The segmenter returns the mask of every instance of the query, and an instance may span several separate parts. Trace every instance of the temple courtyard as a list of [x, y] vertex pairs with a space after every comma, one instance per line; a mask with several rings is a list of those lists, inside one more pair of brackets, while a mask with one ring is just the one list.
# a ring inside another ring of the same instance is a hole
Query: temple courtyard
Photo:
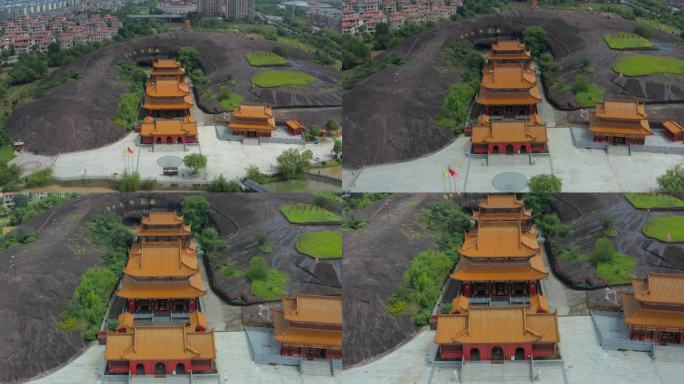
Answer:
[[[256, 165], [262, 172], [271, 174], [277, 172], [277, 157], [284, 151], [290, 148], [296, 148], [300, 150], [312, 150], [315, 160], [329, 160], [334, 143], [331, 139], [324, 143], [299, 145], [274, 143], [251, 144], [234, 141], [223, 141], [218, 138], [214, 126], [206, 125], [198, 127], [199, 144], [191, 144], [184, 148], [183, 144], [157, 145], [153, 148], [149, 146], [137, 146], [139, 134], [132, 132], [127, 135], [123, 139], [101, 148], [85, 151], [60, 154], [55, 156], [45, 156], [24, 152], [19, 153], [11, 162], [22, 166], [27, 171], [33, 172], [41, 168], [49, 167], [53, 168], [53, 177], [59, 181], [89, 179], [112, 179], [123, 173], [124, 169], [138, 172], [142, 178], [152, 178], [163, 184], [205, 184], [220, 175], [229, 180], [245, 178], [247, 166]], [[190, 175], [191, 170], [181, 166], [179, 176], [162, 176], [162, 165], [166, 161], [178, 163], [185, 156], [192, 153], [203, 153], [208, 159], [207, 168], [196, 175]], [[133, 154], [128, 155], [128, 148], [133, 149]]]
[[[352, 192], [502, 192], [506, 191], [525, 192], [528, 178], [541, 174], [554, 174], [563, 181], [562, 192], [646, 192], [655, 190], [657, 186], [656, 178], [673, 166], [684, 162], [684, 155], [637, 152], [631, 154], [615, 153], [610, 150], [577, 148], [573, 143], [571, 129], [549, 126], [548, 133], [549, 154], [533, 154], [531, 165], [529, 155], [490, 155], [487, 163], [484, 156], [466, 156], [470, 145], [470, 137], [461, 136], [443, 149], [422, 158], [405, 162], [343, 170], [343, 188]], [[457, 171], [457, 176], [447, 178], [443, 175], [448, 166]]]
[[[604, 350], [599, 344], [594, 328], [591, 317], [587, 316], [559, 316], [559, 326], [562, 337], [560, 344], [560, 349], [564, 362], [565, 382], [561, 370], [556, 366], [535, 364], [535, 369], [539, 369], [539, 379], [535, 383], [569, 384], [582, 383], [610, 384], [617, 383], [662, 384], [669, 383], [684, 383], [681, 373], [681, 363], [653, 360], [646, 352]], [[425, 327], [412, 339], [394, 351], [371, 363], [354, 367], [344, 371], [344, 382], [353, 384], [368, 383], [458, 383], [454, 368], [435, 368], [431, 374], [431, 368], [426, 362], [429, 353], [432, 349], [435, 332]], [[529, 375], [525, 381], [520, 379], [512, 369], [505, 378], [497, 380], [487, 377], [486, 373], [481, 374], [479, 379], [464, 379], [462, 383], [530, 383]], [[497, 370], [501, 365], [480, 362], [471, 364], [483, 371], [484, 366]], [[529, 363], [525, 362], [521, 364], [529, 374]]]

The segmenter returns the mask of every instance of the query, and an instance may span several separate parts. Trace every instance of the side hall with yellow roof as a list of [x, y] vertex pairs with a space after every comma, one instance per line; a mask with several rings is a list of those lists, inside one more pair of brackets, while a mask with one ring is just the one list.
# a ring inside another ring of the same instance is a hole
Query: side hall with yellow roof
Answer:
[[644, 278], [632, 278], [633, 293], [621, 293], [625, 324], [629, 325], [629, 337], [633, 340], [648, 340], [658, 344], [684, 344], [684, 275], [678, 274], [655, 273], [651, 272]]
[[263, 104], [240, 104], [231, 114], [229, 124], [230, 129], [234, 135], [241, 135], [249, 137], [270, 137], [272, 132], [276, 129], [275, 118], [271, 107]]
[[272, 314], [275, 333], [275, 339], [280, 345], [280, 354], [286, 356], [297, 356], [310, 359], [316, 358], [329, 360], [342, 358], [342, 305], [340, 296], [325, 296], [298, 294], [294, 299], [282, 298], [282, 310], [272, 309]]
[[609, 144], [618, 144], [631, 145], [638, 144], [643, 145], [647, 136], [652, 135], [644, 103], [634, 100], [607, 100], [596, 104], [595, 112], [590, 113], [590, 130], [593, 135], [594, 142], [605, 142]]

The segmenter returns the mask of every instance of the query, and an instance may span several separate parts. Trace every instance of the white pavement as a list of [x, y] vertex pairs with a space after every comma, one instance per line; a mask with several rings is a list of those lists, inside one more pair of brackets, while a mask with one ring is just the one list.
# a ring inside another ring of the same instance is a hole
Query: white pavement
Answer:
[[[657, 189], [656, 178], [675, 165], [684, 163], [684, 155], [646, 153], [636, 152], [629, 156], [611, 155], [602, 150], [575, 148], [569, 128], [548, 128], [550, 156], [534, 155], [535, 163], [531, 165], [520, 156], [495, 155], [490, 157], [490, 166], [484, 165], [484, 158], [469, 158], [465, 155], [471, 140], [461, 135], [451, 144], [439, 151], [415, 160], [398, 163], [365, 167], [360, 170], [343, 170], [343, 189], [354, 192], [497, 192], [492, 183], [494, 177], [503, 172], [516, 172], [528, 178], [540, 174], [554, 174], [563, 180], [563, 192], [647, 192]], [[451, 185], [447, 187], [443, 173], [449, 166], [457, 171], [457, 176], [449, 179]]]
[[345, 370], [343, 374], [345, 384], [364, 384], [368, 383], [409, 384], [427, 383], [430, 371], [430, 367], [426, 363], [427, 354], [433, 343], [435, 332], [425, 328], [412, 339], [390, 353], [370, 363]]
[[[262, 172], [270, 174], [277, 172], [277, 156], [289, 148], [312, 151], [316, 160], [331, 160], [331, 151], [334, 144], [332, 140], [324, 143], [299, 145], [267, 143], [259, 145], [244, 145], [239, 142], [218, 140], [214, 126], [200, 126], [198, 130], [199, 145], [187, 145], [188, 150], [184, 151], [181, 145], [156, 145], [154, 152], [150, 146], [142, 147], [136, 146], [137, 133], [130, 133], [120, 140], [109, 145], [92, 150], [67, 153], [54, 156], [42, 156], [24, 152], [15, 157], [11, 162], [19, 165], [35, 160], [43, 167], [52, 167], [54, 178], [69, 180], [85, 178], [111, 178], [121, 174], [125, 169], [137, 170], [142, 178], [154, 178], [161, 182], [204, 183], [222, 174], [228, 180], [242, 178], [246, 175], [246, 170], [249, 165], [257, 165]], [[162, 168], [156, 163], [161, 157], [174, 156], [181, 158], [189, 154], [199, 152], [208, 157], [208, 163], [205, 175], [194, 177], [171, 177], [162, 175]], [[128, 147], [134, 150], [134, 154], [130, 156], [126, 155]]]

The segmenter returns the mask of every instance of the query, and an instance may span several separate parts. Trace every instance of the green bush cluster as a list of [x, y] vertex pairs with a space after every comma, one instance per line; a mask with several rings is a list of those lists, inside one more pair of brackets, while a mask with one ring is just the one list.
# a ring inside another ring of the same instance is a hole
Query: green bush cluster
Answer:
[[58, 328], [65, 331], [78, 331], [86, 340], [90, 341], [95, 339], [107, 310], [109, 299], [121, 275], [122, 270], [126, 262], [129, 249], [135, 238], [131, 230], [123, 224], [121, 217], [113, 213], [105, 213], [95, 217], [86, 230], [87, 239], [104, 250], [104, 257], [105, 267], [91, 267], [82, 275], [65, 311], [61, 314]]
[[184, 198], [181, 205], [181, 212], [186, 223], [191, 225], [191, 227], [194, 233], [201, 233], [201, 231], [205, 226], [208, 221], [209, 217], [210, 204], [204, 196], [200, 195], [192, 195]]
[[441, 127], [447, 128], [456, 134], [463, 132], [465, 124], [468, 118], [469, 110], [472, 101], [479, 86], [482, 69], [485, 61], [470, 42], [461, 42], [451, 46], [446, 54], [446, 58], [450, 65], [455, 66], [459, 71], [462, 81], [450, 87], [441, 107], [440, 113], [436, 120], [436, 124]]
[[31, 218], [37, 216], [59, 204], [60, 204], [76, 196], [75, 194], [70, 194], [63, 197], [53, 194], [49, 195], [43, 199], [31, 201], [29, 202], [27, 197], [21, 194], [15, 196], [15, 207], [10, 216], [9, 224], [13, 226], [21, 224]]

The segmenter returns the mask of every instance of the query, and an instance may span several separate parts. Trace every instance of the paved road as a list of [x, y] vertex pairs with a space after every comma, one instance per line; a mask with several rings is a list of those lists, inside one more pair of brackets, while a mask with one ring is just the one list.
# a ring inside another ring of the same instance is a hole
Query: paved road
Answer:
[[241, 308], [237, 306], [232, 306], [224, 302], [211, 290], [208, 277], [204, 266], [203, 259], [199, 257], [201, 274], [204, 285], [207, 289], [207, 294], [200, 298], [200, 305], [206, 316], [208, 328], [217, 331], [239, 331], [243, 330], [241, 318]]

